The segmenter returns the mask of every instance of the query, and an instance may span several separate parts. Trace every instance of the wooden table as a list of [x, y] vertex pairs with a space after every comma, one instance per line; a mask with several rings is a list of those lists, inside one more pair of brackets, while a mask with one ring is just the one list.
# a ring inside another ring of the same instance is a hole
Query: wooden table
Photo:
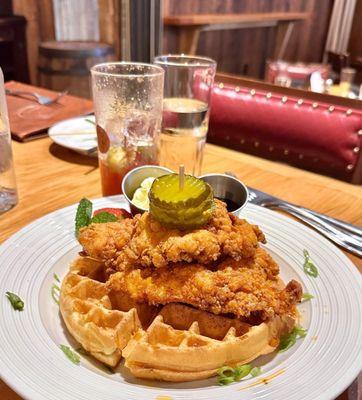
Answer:
[[[0, 216], [0, 242], [33, 220], [59, 208], [78, 202], [82, 197], [95, 198], [101, 196], [99, 171], [97, 167], [97, 160], [77, 154], [53, 144], [47, 137], [36, 141], [25, 143], [14, 142], [13, 147], [16, 173], [20, 198], [19, 204], [12, 210]], [[358, 225], [362, 225], [362, 191], [360, 187], [280, 164], [208, 144], [206, 147], [203, 172], [222, 172], [230, 170], [237, 174], [239, 178], [249, 185], [285, 199]], [[0, 399], [9, 400], [22, 399], [0, 380]], [[351, 259], [362, 273], [362, 260], [350, 255]], [[347, 391], [337, 399], [348, 399]]]
[[231, 29], [239, 29], [269, 27], [277, 27], [276, 38], [276, 42], [274, 48], [274, 59], [283, 58], [284, 53], [295, 23], [309, 18], [311, 14], [304, 12], [271, 12], [269, 13], [217, 14], [190, 14], [165, 16], [163, 20], [164, 25], [173, 27], [178, 30], [179, 42], [179, 53], [191, 54], [192, 55], [196, 53], [199, 38], [201, 31], [205, 31]]

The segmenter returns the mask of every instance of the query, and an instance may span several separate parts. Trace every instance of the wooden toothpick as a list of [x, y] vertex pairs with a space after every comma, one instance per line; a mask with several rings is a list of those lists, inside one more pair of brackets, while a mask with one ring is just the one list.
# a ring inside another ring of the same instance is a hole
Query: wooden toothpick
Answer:
[[185, 174], [185, 169], [184, 165], [180, 165], [179, 168], [179, 186], [180, 190], [183, 190], [184, 186]]

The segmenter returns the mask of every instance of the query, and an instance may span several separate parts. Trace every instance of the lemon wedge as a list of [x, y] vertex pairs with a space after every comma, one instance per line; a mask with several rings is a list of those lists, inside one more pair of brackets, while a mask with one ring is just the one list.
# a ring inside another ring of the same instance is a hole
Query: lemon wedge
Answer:
[[149, 177], [142, 181], [142, 182], [140, 186], [135, 192], [132, 199], [132, 203], [137, 207], [144, 210], [149, 210], [149, 199], [148, 195], [151, 187], [155, 179], [155, 177]]

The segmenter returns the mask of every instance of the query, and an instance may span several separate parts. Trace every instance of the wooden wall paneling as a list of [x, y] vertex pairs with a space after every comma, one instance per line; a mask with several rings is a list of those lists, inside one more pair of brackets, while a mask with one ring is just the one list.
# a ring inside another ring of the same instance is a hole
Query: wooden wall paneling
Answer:
[[162, 14], [163, 16], [168, 15], [170, 15], [170, 0], [163, 0], [162, 5]]
[[38, 52], [39, 34], [39, 16], [37, 4], [36, 0], [29, 0], [25, 1], [21, 0], [13, 0], [14, 13], [18, 15], [22, 15], [26, 18], [27, 22], [26, 32], [27, 44], [27, 52], [29, 67], [30, 80], [32, 84], [37, 84], [37, 66]]
[[[164, 15], [217, 13], [290, 12], [309, 12], [313, 15], [310, 20], [302, 23], [296, 23], [290, 38], [285, 55], [285, 60], [294, 61], [321, 62], [331, 8], [334, 0], [202, 0], [164, 0]], [[255, 28], [253, 29], [233, 30], [201, 33], [197, 53], [215, 58], [219, 64], [219, 70], [240, 74], [244, 71], [246, 65], [251, 76], [263, 78], [266, 60], [273, 57], [273, 50], [276, 32], [276, 28]], [[177, 40], [175, 28], [165, 27], [164, 48], [164, 53], [177, 51]]]
[[38, 46], [41, 41], [48, 40], [53, 40], [55, 36], [54, 29], [54, 21], [52, 0], [13, 0], [14, 13], [18, 15], [23, 15], [27, 21], [26, 35], [27, 39], [27, 53], [29, 66], [30, 80], [32, 84], [36, 85], [38, 82], [37, 70], [38, 56]]
[[99, 17], [99, 21], [100, 41], [104, 43], [110, 44], [114, 47], [116, 60], [121, 60], [121, 48], [120, 37], [121, 33], [120, 26], [120, 6], [118, 0], [98, 0]]
[[114, 38], [114, 26], [113, 21], [115, 17], [115, 7], [116, 5], [114, 0], [98, 0], [99, 20], [100, 41], [111, 44]]
[[[184, 29], [180, 32], [179, 31], [180, 38], [179, 45], [179, 49], [178, 51], [182, 53], [196, 54], [200, 32], [200, 26], [196, 25], [195, 26], [191, 26]], [[190, 44], [191, 42], [191, 46], [190, 48]]]
[[348, 49], [351, 55], [352, 63], [358, 60], [362, 65], [362, 0], [357, 0], [355, 9], [355, 13], [353, 21]]
[[[321, 6], [321, 3], [326, 3], [325, 1], [321, 2], [317, 0], [305, 0], [303, 8], [311, 13], [311, 17], [302, 25], [299, 28], [298, 34], [300, 39], [296, 42], [296, 52], [294, 58], [298, 60], [309, 61], [313, 61], [313, 57], [312, 53], [311, 48], [316, 41], [316, 38], [312, 38], [313, 29], [312, 29], [315, 24], [320, 22], [315, 18], [319, 17], [319, 12], [317, 16], [316, 9]], [[317, 3], [318, 1], [319, 5]]]
[[317, 1], [315, 6], [314, 15], [314, 22], [311, 28], [310, 43], [308, 47], [310, 53], [306, 55], [308, 61], [314, 61], [314, 54], [320, 55], [320, 60], [322, 60], [323, 55], [328, 32], [328, 29], [331, 15], [334, 1], [332, 0], [325, 1]]
[[358, 85], [362, 84], [362, 0], [357, 0], [354, 17], [352, 25], [351, 33], [349, 43], [348, 50], [351, 56], [351, 67], [356, 69], [356, 75], [354, 79], [354, 83]]
[[54, 15], [53, 4], [52, 0], [36, 0], [39, 18], [39, 23], [40, 41], [49, 41], [55, 39], [55, 32]]

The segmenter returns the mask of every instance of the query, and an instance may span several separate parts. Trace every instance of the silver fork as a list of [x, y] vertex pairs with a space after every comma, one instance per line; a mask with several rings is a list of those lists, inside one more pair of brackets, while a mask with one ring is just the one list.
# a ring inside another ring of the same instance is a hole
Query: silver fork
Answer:
[[30, 92], [18, 90], [8, 89], [6, 89], [6, 94], [21, 97], [28, 96], [32, 97], [41, 105], [50, 105], [57, 102], [59, 99], [68, 93], [68, 91], [66, 90], [57, 94], [56, 98], [52, 98], [45, 96], [41, 95], [35, 92]]

